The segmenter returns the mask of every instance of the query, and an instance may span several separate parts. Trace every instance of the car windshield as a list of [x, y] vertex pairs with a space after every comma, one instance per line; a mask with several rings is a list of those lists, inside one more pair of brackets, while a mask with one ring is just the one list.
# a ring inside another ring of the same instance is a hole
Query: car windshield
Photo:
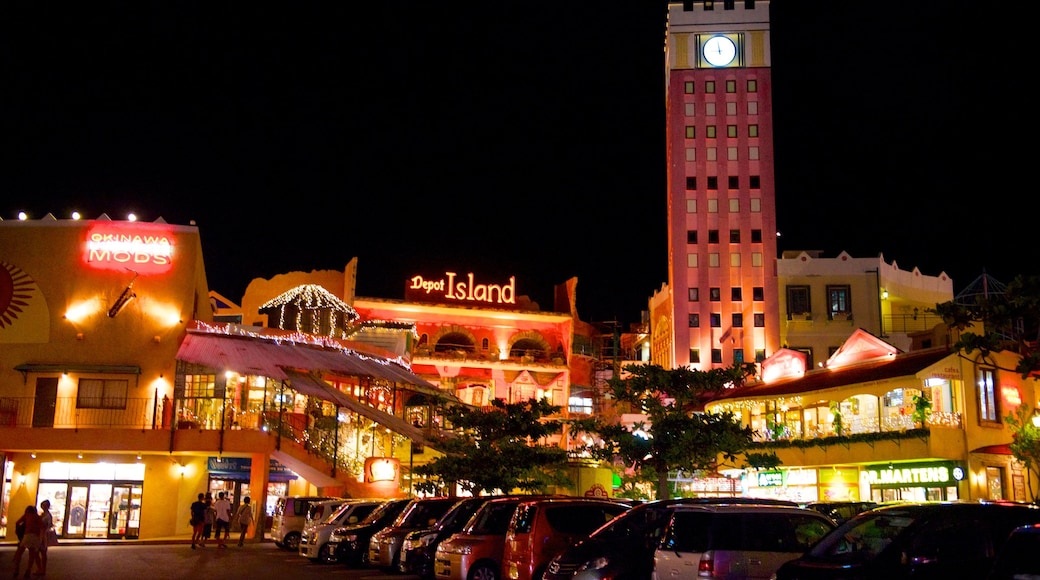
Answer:
[[374, 523], [380, 519], [384, 513], [400, 503], [401, 500], [390, 500], [380, 506], [366, 517], [359, 525]]
[[345, 511], [350, 509], [354, 506], [348, 502], [340, 506], [325, 517], [321, 522], [323, 524], [330, 524], [336, 521], [339, 516]]
[[855, 562], [871, 561], [916, 522], [921, 515], [904, 510], [884, 510], [876, 512], [867, 512], [852, 520], [846, 522], [827, 535], [808, 552], [811, 557], [826, 560], [837, 560]]
[[504, 535], [509, 523], [519, 501], [514, 502], [491, 502], [484, 505], [474, 516], [465, 529], [466, 533], [477, 535]]

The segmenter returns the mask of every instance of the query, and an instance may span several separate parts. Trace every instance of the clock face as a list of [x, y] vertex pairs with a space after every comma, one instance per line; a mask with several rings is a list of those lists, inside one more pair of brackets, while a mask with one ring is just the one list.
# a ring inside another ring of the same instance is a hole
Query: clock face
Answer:
[[702, 56], [710, 65], [718, 67], [729, 65], [734, 59], [736, 55], [736, 45], [729, 37], [721, 36], [714, 36], [705, 41], [702, 46]]

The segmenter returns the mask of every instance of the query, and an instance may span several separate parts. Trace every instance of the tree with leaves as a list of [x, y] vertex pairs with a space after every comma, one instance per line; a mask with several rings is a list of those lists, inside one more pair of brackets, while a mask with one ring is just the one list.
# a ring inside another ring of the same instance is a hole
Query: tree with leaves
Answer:
[[[937, 305], [934, 312], [940, 315], [948, 326], [959, 331], [954, 348], [966, 355], [973, 355], [977, 351], [981, 361], [996, 368], [1019, 373], [1024, 378], [1040, 374], [1040, 276], [1018, 276], [1002, 290], [976, 296], [974, 300], [957, 300]], [[1034, 410], [1024, 404], [1005, 417], [1004, 421], [1012, 431], [1012, 441], [1009, 446], [1013, 456], [1025, 465], [1030, 472], [1040, 478], [1040, 428], [1033, 424]], [[1014, 369], [1002, 367], [991, 354], [1000, 352], [1012, 352], [1020, 356]], [[1036, 499], [1036, 493], [1030, 482], [1030, 493]]]
[[509, 493], [517, 490], [527, 493], [540, 493], [552, 486], [571, 484], [567, 475], [568, 453], [556, 444], [549, 443], [549, 438], [562, 433], [562, 422], [545, 418], [559, 414], [560, 408], [544, 399], [513, 403], [493, 398], [490, 409], [456, 405], [441, 408], [445, 423], [455, 436], [443, 440], [441, 444], [443, 455], [413, 469], [413, 474], [421, 479], [414, 485], [417, 490], [426, 493], [453, 493], [457, 485], [474, 496], [483, 493]]
[[626, 406], [634, 413], [644, 414], [648, 421], [628, 427], [615, 422], [606, 423], [593, 419], [576, 422], [575, 430], [595, 433], [603, 443], [587, 448], [591, 455], [637, 471], [651, 468], [656, 476], [657, 498], [670, 498], [668, 475], [670, 471], [713, 472], [726, 464], [734, 465], [739, 455], [744, 455], [747, 466], [759, 468], [775, 467], [780, 463], [775, 454], [747, 453], [753, 437], [750, 427], [741, 427], [732, 412], [716, 413], [703, 412], [704, 404], [725, 389], [743, 385], [747, 378], [755, 375], [755, 365], [746, 363], [728, 368], [703, 371], [683, 368], [669, 370], [657, 365], [630, 365], [625, 368], [626, 376], [613, 378], [607, 381], [616, 404]]

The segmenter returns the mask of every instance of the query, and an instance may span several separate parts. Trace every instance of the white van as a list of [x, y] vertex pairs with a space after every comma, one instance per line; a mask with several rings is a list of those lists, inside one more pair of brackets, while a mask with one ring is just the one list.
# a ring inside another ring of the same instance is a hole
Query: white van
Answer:
[[337, 500], [341, 503], [347, 499], [324, 496], [290, 496], [279, 498], [276, 504], [272, 518], [271, 537], [279, 548], [295, 551], [298, 549], [300, 539], [310, 508], [314, 503], [332, 500]]

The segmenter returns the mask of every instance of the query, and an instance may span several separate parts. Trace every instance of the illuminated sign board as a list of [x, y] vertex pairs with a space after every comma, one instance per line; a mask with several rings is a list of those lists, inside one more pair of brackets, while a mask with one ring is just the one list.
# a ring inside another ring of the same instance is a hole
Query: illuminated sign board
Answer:
[[507, 284], [498, 284], [478, 283], [473, 272], [462, 276], [454, 272], [445, 272], [443, 276], [432, 279], [417, 275], [411, 277], [406, 286], [406, 300], [431, 301], [449, 303], [483, 304], [502, 307], [515, 306], [517, 302], [515, 277], [510, 277]]
[[140, 273], [160, 273], [169, 271], [172, 266], [175, 245], [173, 237], [168, 229], [143, 224], [99, 223], [89, 229], [84, 247], [84, 261], [93, 268], [123, 271], [129, 270]]
[[903, 464], [879, 466], [869, 466], [865, 471], [865, 478], [867, 483], [872, 486], [889, 487], [930, 487], [951, 485], [955, 484], [954, 470], [956, 465], [950, 462], [942, 463], [916, 464]]
[[767, 471], [757, 473], [758, 479], [758, 487], [778, 487], [783, 486], [783, 473], [780, 471]]

